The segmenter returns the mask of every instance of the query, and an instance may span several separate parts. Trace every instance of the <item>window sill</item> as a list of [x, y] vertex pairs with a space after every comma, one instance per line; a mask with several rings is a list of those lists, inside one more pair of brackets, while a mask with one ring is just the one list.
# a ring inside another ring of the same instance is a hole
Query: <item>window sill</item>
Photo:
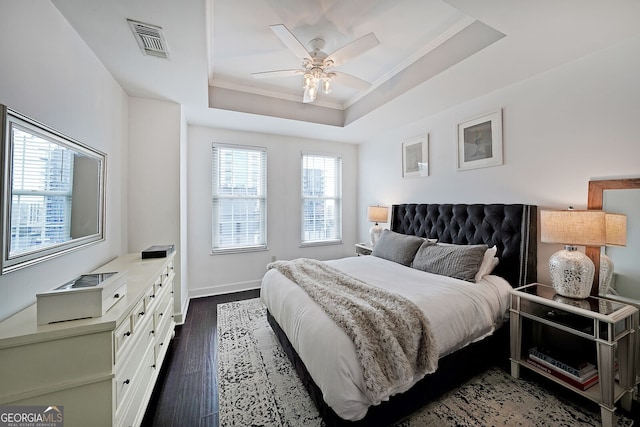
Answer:
[[264, 246], [258, 247], [235, 248], [221, 249], [215, 249], [210, 252], [210, 255], [214, 256], [217, 255], [235, 254], [255, 252], [268, 251], [268, 247]]
[[305, 242], [301, 243], [299, 247], [301, 248], [310, 247], [323, 246], [338, 245], [342, 245], [344, 241], [340, 240], [333, 240], [329, 241], [323, 241]]

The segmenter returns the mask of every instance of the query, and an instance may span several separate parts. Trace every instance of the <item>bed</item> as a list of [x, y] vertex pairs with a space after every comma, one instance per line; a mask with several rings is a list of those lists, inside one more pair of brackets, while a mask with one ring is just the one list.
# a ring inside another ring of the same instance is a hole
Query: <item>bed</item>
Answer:
[[[387, 289], [409, 300], [423, 312], [429, 323], [438, 360], [435, 372], [417, 373], [383, 393], [372, 396], [367, 391], [353, 341], [304, 289], [273, 267], [264, 276], [261, 288], [261, 298], [267, 308], [268, 319], [283, 348], [291, 360], [327, 425], [388, 425], [402, 418], [421, 406], [446, 384], [451, 385], [464, 378], [471, 366], [495, 358], [497, 353], [507, 355], [508, 343], [501, 337], [508, 328], [502, 327], [508, 317], [509, 289], [536, 281], [537, 208], [531, 205], [513, 204], [402, 204], [393, 206], [389, 231], [385, 231], [372, 256], [356, 257], [327, 261], [326, 265], [377, 288]], [[434, 267], [435, 253], [447, 259]], [[487, 270], [487, 260], [494, 260], [494, 255], [499, 262]]]

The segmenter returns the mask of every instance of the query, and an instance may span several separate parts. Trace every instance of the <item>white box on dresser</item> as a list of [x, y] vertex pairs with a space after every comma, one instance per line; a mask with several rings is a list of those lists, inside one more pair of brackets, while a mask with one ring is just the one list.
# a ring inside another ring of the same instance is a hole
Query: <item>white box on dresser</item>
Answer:
[[54, 289], [36, 295], [37, 300], [36, 304], [38, 324], [44, 324], [93, 317], [99, 317], [105, 314], [113, 305], [121, 300], [127, 294], [127, 282], [126, 272], [108, 272], [103, 273], [83, 275]]
[[103, 316], [44, 325], [37, 325], [37, 310], [35, 304], [0, 323], [0, 405], [58, 405], [64, 407], [64, 427], [83, 426], [131, 426], [140, 424], [175, 328], [173, 316], [173, 265], [175, 253], [165, 258], [141, 259], [140, 254], [131, 254], [120, 257], [97, 269], [94, 273], [127, 271], [127, 294]]

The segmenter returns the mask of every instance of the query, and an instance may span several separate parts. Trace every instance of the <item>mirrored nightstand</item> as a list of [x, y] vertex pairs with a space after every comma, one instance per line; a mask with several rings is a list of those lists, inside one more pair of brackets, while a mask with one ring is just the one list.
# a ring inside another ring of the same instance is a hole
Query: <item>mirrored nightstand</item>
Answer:
[[356, 243], [355, 246], [355, 251], [358, 256], [365, 255], [371, 255], [373, 248], [373, 246], [367, 243]]
[[[584, 299], [572, 299], [557, 295], [551, 286], [535, 283], [512, 290], [510, 317], [511, 341], [511, 372], [513, 377], [519, 378], [520, 368], [524, 367], [548, 378], [599, 404], [601, 408], [602, 426], [609, 427], [615, 424], [614, 414], [617, 401], [624, 410], [630, 410], [635, 376], [635, 337], [638, 326], [638, 309], [630, 305], [590, 296]], [[589, 388], [581, 369], [590, 363], [596, 371], [597, 381]]]

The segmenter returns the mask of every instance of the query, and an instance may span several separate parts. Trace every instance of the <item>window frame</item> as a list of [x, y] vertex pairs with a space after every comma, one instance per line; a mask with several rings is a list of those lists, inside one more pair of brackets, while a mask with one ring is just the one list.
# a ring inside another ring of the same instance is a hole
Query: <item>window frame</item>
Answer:
[[[267, 220], [268, 208], [267, 181], [268, 175], [267, 171], [268, 155], [266, 147], [252, 146], [248, 145], [224, 143], [212, 142], [211, 174], [212, 172], [211, 181], [211, 219], [212, 223], [211, 238], [211, 255], [251, 252], [268, 250]], [[260, 152], [262, 161], [261, 169], [262, 175], [262, 195], [258, 195], [253, 197], [241, 196], [230, 196], [222, 197], [215, 192], [221, 187], [215, 185], [218, 180], [216, 172], [220, 166], [220, 157], [216, 165], [216, 149], [227, 149]], [[215, 203], [216, 199], [239, 200], [260, 200], [261, 210], [261, 228], [260, 233], [263, 238], [261, 243], [229, 246], [216, 246], [218, 241], [216, 239], [220, 224], [220, 219]]]
[[[334, 245], [343, 244], [343, 238], [342, 225], [343, 221], [342, 184], [342, 155], [334, 153], [311, 151], [301, 151], [300, 162], [301, 180], [300, 184], [301, 198], [301, 212], [300, 247], [319, 246]], [[305, 196], [304, 192], [305, 172], [305, 157], [322, 157], [334, 159], [336, 162], [336, 171], [335, 190], [336, 196], [329, 197], [325, 196], [321, 197], [315, 197]], [[336, 237], [327, 239], [305, 240], [305, 202], [308, 200], [334, 200], [334, 205], [337, 207], [336, 212], [337, 216], [335, 219], [338, 224], [336, 226]]]

